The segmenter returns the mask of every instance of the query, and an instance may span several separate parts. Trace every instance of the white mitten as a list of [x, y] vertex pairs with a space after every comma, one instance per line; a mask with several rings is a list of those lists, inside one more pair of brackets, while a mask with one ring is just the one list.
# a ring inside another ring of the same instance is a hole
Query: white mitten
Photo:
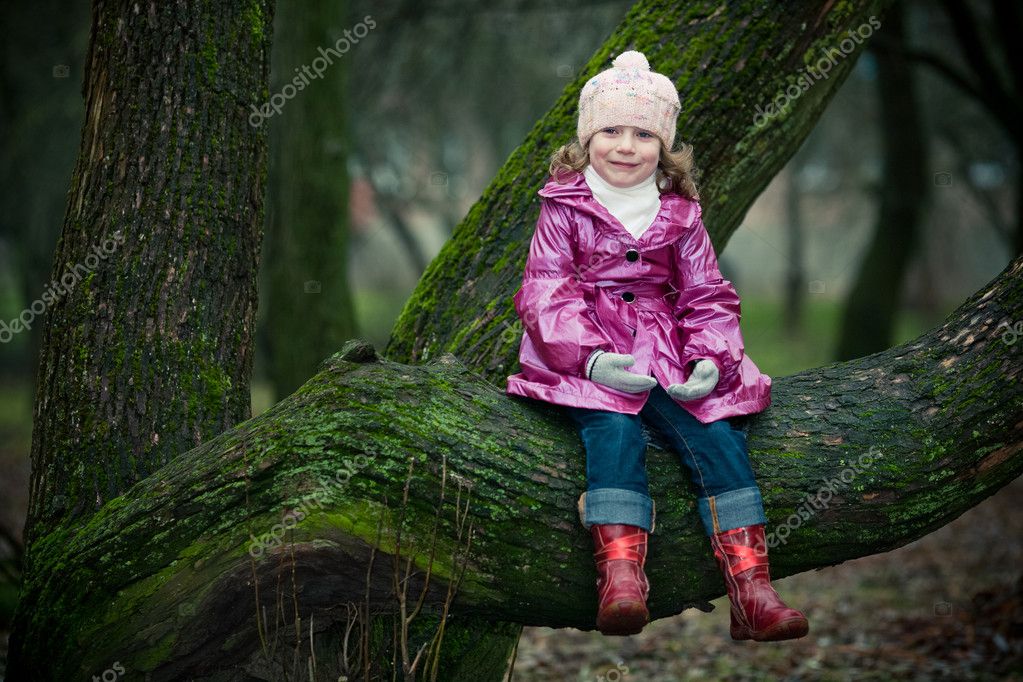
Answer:
[[672, 384], [666, 389], [670, 396], [676, 400], [685, 401], [701, 398], [709, 394], [716, 386], [719, 380], [719, 372], [716, 365], [712, 361], [705, 359], [700, 359], [696, 363], [692, 372], [684, 384]]
[[591, 353], [588, 375], [589, 380], [626, 392], [637, 393], [649, 390], [658, 383], [653, 376], [642, 376], [623, 369], [634, 364], [635, 358], [630, 354], [620, 354], [603, 351], [598, 349]]

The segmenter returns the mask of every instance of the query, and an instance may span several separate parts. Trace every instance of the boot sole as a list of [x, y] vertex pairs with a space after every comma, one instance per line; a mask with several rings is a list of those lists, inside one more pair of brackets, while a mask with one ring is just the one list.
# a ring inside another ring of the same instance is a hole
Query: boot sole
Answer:
[[777, 641], [800, 638], [808, 634], [808, 621], [804, 618], [791, 618], [777, 623], [760, 631], [754, 632], [746, 628], [732, 629], [730, 634], [733, 640]]
[[623, 601], [609, 605], [598, 615], [597, 622], [598, 629], [603, 635], [622, 636], [638, 634], [649, 621], [649, 612], [645, 605], [640, 602]]

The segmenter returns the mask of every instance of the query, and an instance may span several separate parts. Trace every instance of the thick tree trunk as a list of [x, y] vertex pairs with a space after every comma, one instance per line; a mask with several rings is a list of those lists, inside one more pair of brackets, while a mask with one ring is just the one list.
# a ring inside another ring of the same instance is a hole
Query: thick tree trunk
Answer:
[[880, 207], [873, 234], [845, 303], [835, 356], [838, 360], [847, 360], [883, 350], [890, 345], [901, 300], [906, 271], [919, 242], [922, 212], [927, 192], [927, 148], [911, 65], [903, 50], [906, 41], [903, 18], [904, 4], [897, 3], [886, 17], [886, 24], [882, 33], [898, 49], [877, 51], [879, 104], [884, 167], [880, 187]]
[[[386, 652], [391, 633], [378, 627], [339, 637], [358, 616], [398, 614], [395, 585], [408, 585], [408, 652], [431, 641], [433, 623], [447, 623], [439, 679], [496, 679], [506, 669], [508, 648], [522, 624], [592, 628], [595, 608], [592, 548], [576, 517], [574, 501], [585, 486], [578, 435], [549, 406], [511, 398], [485, 376], [505, 378], [498, 360], [514, 356], [520, 336], [502, 334], [536, 214], [535, 196], [547, 147], [572, 128], [568, 113], [580, 78], [503, 172], [454, 237], [468, 266], [448, 291], [432, 267], [417, 298], [436, 293], [419, 324], [407, 309], [403, 322], [427, 337], [403, 352], [434, 360], [418, 367], [399, 363], [400, 342], [388, 361], [354, 341], [292, 395], [268, 411], [182, 453], [77, 524], [55, 524], [37, 538], [19, 617], [11, 678], [76, 679], [100, 674], [116, 663], [142, 679], [305, 679], [303, 671], [352, 670], [336, 659], [347, 651]], [[749, 447], [778, 545], [772, 552], [772, 573], [778, 577], [897, 547], [943, 525], [1020, 473], [1023, 411], [1017, 347], [1000, 335], [1000, 323], [1023, 318], [1023, 258], [924, 338], [864, 359], [775, 380], [772, 409], [750, 420]], [[683, 46], [676, 77], [691, 71], [707, 95], [694, 90], [681, 130], [707, 110], [720, 134], [705, 157], [718, 170], [706, 203], [717, 208], [717, 236], [724, 236], [806, 132], [855, 57], [849, 55], [765, 128], [752, 130], [745, 111], [719, 97], [723, 81], [745, 101], [758, 86], [764, 101], [821, 46], [837, 43], [836, 34], [866, 22], [869, 10], [774, 9], [773, 4], [698, 15], [641, 5], [613, 37], [615, 53], [626, 43], [653, 54], [663, 36]], [[662, 504], [648, 562], [655, 618], [707, 606], [723, 589], [675, 455], [656, 451], [649, 459], [653, 494]], [[265, 6], [230, 43], [231, 56], [214, 62], [265, 77], [267, 14]], [[103, 33], [119, 26], [99, 7], [100, 45], [146, 53], [146, 34], [129, 43]], [[184, 16], [163, 25], [179, 50], [206, 33]], [[101, 311], [116, 299], [118, 278], [92, 290]], [[267, 94], [233, 82], [241, 108]], [[45, 411], [57, 385], [45, 382], [38, 410]], [[57, 442], [79, 468], [92, 459]], [[148, 17], [123, 12], [123, 31]], [[233, 224], [211, 219], [212, 240]], [[221, 35], [235, 27], [232, 17], [219, 17]], [[86, 224], [94, 231], [107, 227], [101, 214]], [[236, 112], [230, 108], [211, 120], [233, 122]], [[135, 149], [130, 137], [106, 152]], [[413, 608], [421, 586], [426, 591], [422, 611]], [[235, 153], [262, 148], [250, 138]], [[207, 274], [208, 287], [233, 288]], [[247, 190], [257, 190], [261, 178], [249, 175]], [[94, 354], [105, 359], [111, 347], [99, 345]], [[129, 270], [135, 257], [117, 251]], [[153, 158], [175, 160], [174, 148]], [[246, 208], [258, 212], [258, 191]], [[462, 357], [442, 353], [449, 342]], [[404, 581], [409, 556], [415, 573]], [[251, 272], [235, 266], [247, 285]], [[207, 139], [201, 126], [192, 141]]]
[[55, 536], [71, 533], [107, 503], [178, 456], [251, 416], [249, 387], [265, 169], [265, 136], [250, 126], [247, 105], [265, 100], [271, 13], [267, 2], [197, 4], [184, 2], [141, 5], [103, 0], [93, 3], [93, 25], [85, 71], [86, 122], [51, 277], [66, 289], [50, 291], [38, 374], [33, 428], [31, 498], [25, 536], [28, 544], [23, 595], [16, 619], [10, 661], [12, 679], [46, 676], [44, 655], [23, 655], [25, 625], [37, 615], [36, 587], [60, 575], [51, 564], [36, 562], [33, 547], [47, 547]]
[[256, 304], [255, 275], [260, 243], [261, 197], [256, 193], [265, 172], [265, 139], [249, 125], [244, 100], [258, 100], [265, 91], [266, 69], [237, 67], [249, 59], [262, 64], [269, 37], [263, 27], [266, 7], [197, 9], [193, 4], [153, 5], [137, 13], [130, 4], [97, 2], [85, 78], [87, 120], [51, 278], [69, 288], [48, 308], [34, 419], [32, 497], [27, 526], [29, 543], [62, 525], [87, 516], [180, 454], [250, 416], [249, 377], [252, 358], [251, 336]]
[[351, 33], [364, 17], [355, 18], [336, 0], [279, 3], [273, 51], [272, 93], [296, 93], [289, 100], [279, 95], [280, 110], [260, 123], [271, 130], [271, 153], [267, 243], [265, 263], [267, 312], [268, 372], [279, 398], [291, 393], [313, 374], [320, 361], [356, 334], [353, 304], [347, 276], [348, 202], [348, 156], [346, 83], [350, 50], [357, 50], [360, 39], [373, 40], [360, 29]]

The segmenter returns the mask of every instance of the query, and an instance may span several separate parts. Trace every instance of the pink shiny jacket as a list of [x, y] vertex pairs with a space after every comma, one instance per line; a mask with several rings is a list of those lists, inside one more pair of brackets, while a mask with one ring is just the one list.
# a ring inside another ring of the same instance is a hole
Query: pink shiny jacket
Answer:
[[593, 196], [582, 174], [574, 173], [561, 185], [551, 178], [540, 192], [541, 208], [519, 291], [514, 296], [515, 308], [524, 327], [519, 356], [520, 372], [508, 377], [506, 392], [555, 404], [637, 414], [644, 405], [650, 392], [628, 393], [585, 379], [585, 362], [595, 348], [634, 355], [635, 363], [627, 371], [654, 376], [662, 387], [687, 381], [693, 360], [707, 358], [717, 364], [720, 382], [707, 397], [677, 403], [703, 423], [764, 410], [770, 403], [771, 380], [745, 354], [740, 328], [740, 300], [730, 281], [722, 279], [711, 242], [702, 221], [700, 204], [677, 194], [661, 194], [661, 211], [637, 241]]

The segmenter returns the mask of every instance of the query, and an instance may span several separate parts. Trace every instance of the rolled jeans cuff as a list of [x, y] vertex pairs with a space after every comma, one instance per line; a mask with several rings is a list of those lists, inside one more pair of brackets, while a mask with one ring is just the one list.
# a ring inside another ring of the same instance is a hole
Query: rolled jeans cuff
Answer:
[[759, 487], [746, 487], [707, 497], [698, 498], [698, 508], [707, 535], [755, 524], [766, 524], [766, 517]]
[[648, 532], [652, 532], [654, 523], [654, 508], [652, 499], [648, 496], [628, 489], [610, 488], [600, 488], [585, 491], [579, 499], [579, 513], [582, 524], [588, 529], [595, 524], [625, 524], [637, 526]]

